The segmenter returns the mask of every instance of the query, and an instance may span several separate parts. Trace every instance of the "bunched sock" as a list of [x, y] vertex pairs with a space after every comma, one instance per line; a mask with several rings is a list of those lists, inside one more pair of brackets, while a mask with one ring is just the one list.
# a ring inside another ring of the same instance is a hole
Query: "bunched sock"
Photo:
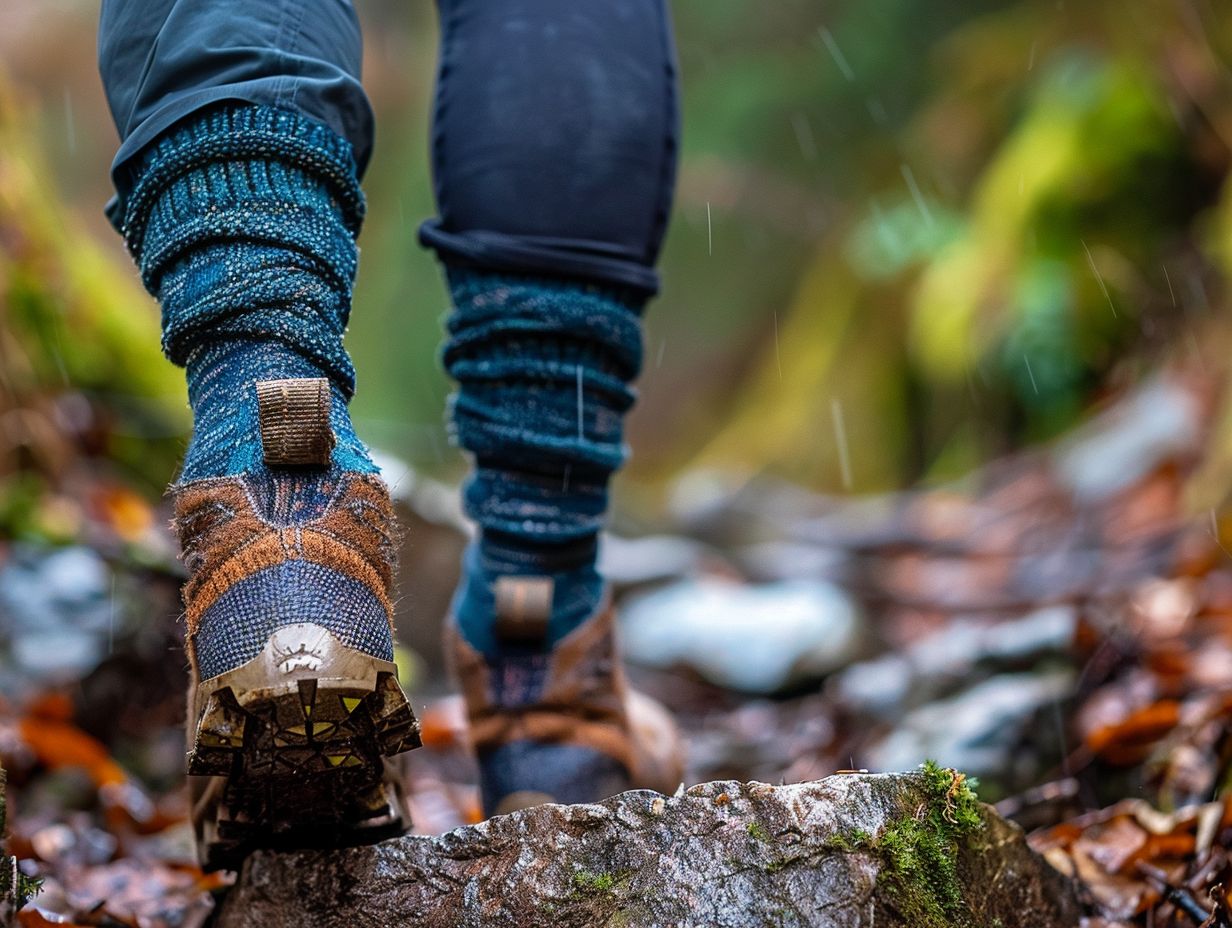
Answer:
[[603, 595], [603, 582], [596, 569], [597, 540], [607, 509], [609, 479], [627, 458], [622, 419], [636, 398], [630, 386], [642, 366], [641, 297], [571, 281], [490, 274], [453, 266], [447, 270], [454, 310], [448, 322], [449, 337], [444, 353], [444, 366], [459, 384], [450, 409], [456, 442], [474, 456], [474, 470], [464, 489], [465, 512], [479, 525], [479, 536], [466, 553], [462, 580], [454, 601], [454, 614], [462, 635], [473, 648], [492, 657], [503, 647], [495, 632], [497, 583], [501, 577], [551, 577], [553, 593], [545, 646], [553, 646], [595, 613]]
[[672, 792], [683, 777], [681, 741], [666, 710], [627, 685], [614, 632], [615, 616], [596, 566], [597, 539], [607, 510], [609, 479], [627, 458], [622, 419], [635, 400], [630, 384], [641, 368], [641, 296], [564, 280], [489, 274], [447, 266], [454, 307], [443, 361], [459, 384], [451, 408], [456, 441], [474, 456], [474, 470], [464, 489], [464, 507], [480, 531], [467, 552], [447, 634], [447, 652], [463, 692], [471, 741], [477, 758], [483, 809], [496, 815], [543, 802], [592, 802], [633, 787]]
[[[204, 679], [219, 675], [253, 658], [279, 627], [308, 621], [326, 627], [345, 644], [387, 661], [393, 653], [387, 573], [394, 557], [387, 493], [364, 446], [356, 436], [346, 409], [356, 378], [343, 344], [358, 256], [356, 238], [365, 208], [349, 144], [328, 128], [290, 111], [247, 105], [223, 105], [195, 116], [166, 133], [145, 153], [125, 215], [125, 236], [147, 287], [162, 304], [163, 348], [169, 360], [185, 367], [194, 430], [176, 488], [177, 514], [190, 580], [187, 588], [190, 654]], [[283, 526], [308, 526], [352, 538], [377, 533], [376, 574], [361, 570], [341, 547], [327, 556], [286, 544], [285, 556], [238, 560], [218, 579], [209, 552]], [[303, 406], [328, 440], [312, 466], [283, 467], [263, 444], [258, 383], [296, 380], [314, 402], [301, 404], [301, 420], [284, 410], [282, 427], [290, 442], [304, 431]], [[226, 587], [223, 595], [198, 596], [195, 591]], [[222, 530], [223, 517], [250, 528]], [[338, 529], [354, 512], [364, 523]]]
[[357, 263], [356, 237], [365, 210], [349, 145], [326, 127], [287, 111], [257, 106], [222, 106], [177, 127], [148, 150], [126, 210], [125, 236], [147, 287], [162, 305], [164, 351], [170, 360], [185, 367], [195, 426], [180, 480], [265, 471], [257, 419], [256, 382], [288, 378], [328, 378], [330, 390], [330, 422], [337, 442], [332, 459], [335, 469], [370, 473], [376, 470], [351, 425], [346, 405], [354, 389], [354, 370], [342, 344]]
[[194, 433], [179, 480], [170, 493], [187, 579], [182, 590], [190, 675], [187, 737], [193, 824], [203, 867], [236, 869], [252, 849], [273, 844], [360, 844], [402, 834], [407, 823], [401, 780], [388, 759], [420, 744], [417, 721], [397, 680], [393, 643], [393, 585], [398, 547], [391, 496], [350, 424], [346, 404], [354, 389], [354, 370], [341, 342], [349, 313], [363, 203], [350, 146], [325, 126], [279, 109], [225, 104], [192, 116], [158, 139], [143, 156], [125, 212], [125, 236], [147, 287], [162, 303], [163, 347], [170, 360], [186, 367]]

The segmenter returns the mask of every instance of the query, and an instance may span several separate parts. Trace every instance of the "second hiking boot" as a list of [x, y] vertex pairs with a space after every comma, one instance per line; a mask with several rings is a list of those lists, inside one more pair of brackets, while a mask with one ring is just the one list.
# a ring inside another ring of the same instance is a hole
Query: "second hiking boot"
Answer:
[[454, 672], [460, 683], [466, 705], [470, 737], [479, 764], [483, 808], [491, 816], [546, 802], [576, 803], [597, 801], [633, 787], [672, 793], [683, 779], [683, 752], [679, 735], [667, 711], [658, 703], [628, 686], [617, 648], [613, 607], [608, 603], [551, 648], [544, 647], [553, 589], [550, 577], [504, 577], [496, 585], [498, 655], [484, 655], [469, 645], [451, 620], [447, 632]]

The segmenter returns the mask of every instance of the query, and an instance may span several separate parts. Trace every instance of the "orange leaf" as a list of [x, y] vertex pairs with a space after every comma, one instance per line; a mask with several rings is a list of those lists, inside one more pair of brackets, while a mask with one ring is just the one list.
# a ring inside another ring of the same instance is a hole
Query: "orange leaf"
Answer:
[[1195, 851], [1195, 838], [1193, 834], [1178, 833], [1169, 835], [1153, 835], [1149, 837], [1143, 855], [1147, 860], [1156, 861], [1163, 859], [1181, 860], [1189, 858]]
[[153, 512], [149, 504], [141, 497], [126, 487], [116, 485], [105, 488], [95, 498], [99, 510], [107, 522], [120, 537], [127, 541], [138, 541], [149, 531], [154, 522]]
[[1134, 712], [1118, 723], [1101, 727], [1093, 731], [1087, 736], [1086, 745], [1090, 750], [1112, 763], [1124, 764], [1137, 762], [1145, 756], [1152, 744], [1172, 730], [1180, 720], [1180, 704], [1172, 700], [1163, 700]]
[[21, 738], [41, 763], [50, 768], [77, 767], [84, 769], [99, 787], [127, 782], [128, 778], [123, 769], [110, 757], [102, 744], [70, 724], [48, 719], [26, 718], [21, 720], [19, 727]]

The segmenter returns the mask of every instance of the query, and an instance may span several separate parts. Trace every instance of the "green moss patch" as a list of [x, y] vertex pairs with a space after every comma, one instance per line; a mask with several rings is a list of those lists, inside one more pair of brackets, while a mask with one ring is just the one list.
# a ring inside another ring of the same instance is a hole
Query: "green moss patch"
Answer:
[[766, 842], [770, 842], [772, 838], [767, 829], [759, 822], [749, 822], [746, 829], [748, 834], [757, 841]]
[[873, 842], [872, 836], [866, 831], [862, 829], [855, 829], [849, 832], [837, 834], [830, 837], [825, 841], [825, 845], [828, 849], [847, 852], [854, 851], [869, 847]]
[[920, 928], [979, 928], [963, 895], [957, 867], [958, 852], [983, 825], [975, 788], [979, 783], [955, 770], [927, 761], [920, 770], [926, 799], [917, 810], [889, 824], [875, 837], [859, 830], [834, 836], [827, 843], [835, 849], [848, 852], [866, 850], [879, 856], [883, 864], [881, 889], [900, 911], [907, 923]]
[[611, 893], [618, 879], [613, 875], [606, 873], [598, 874], [583, 870], [573, 874], [573, 884], [575, 891], [590, 895]]

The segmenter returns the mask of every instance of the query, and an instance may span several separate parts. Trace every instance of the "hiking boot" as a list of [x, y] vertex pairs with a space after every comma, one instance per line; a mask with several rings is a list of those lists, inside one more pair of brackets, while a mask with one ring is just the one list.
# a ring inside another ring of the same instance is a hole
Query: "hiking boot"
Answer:
[[628, 687], [615, 639], [614, 609], [608, 601], [580, 626], [549, 649], [544, 646], [552, 599], [551, 578], [505, 577], [496, 583], [496, 634], [501, 646], [499, 656], [483, 655], [465, 642], [454, 621], [447, 623], [447, 647], [466, 705], [470, 737], [480, 767], [482, 803], [486, 815], [497, 815], [545, 802], [572, 803], [595, 802], [628, 789], [645, 788], [671, 794], [683, 780], [683, 747], [674, 722], [662, 704]]
[[207, 869], [234, 869], [256, 847], [338, 846], [369, 842], [404, 833], [410, 824], [395, 756], [419, 745], [419, 725], [398, 683], [393, 651], [391, 589], [396, 547], [392, 509], [386, 485], [375, 474], [305, 469], [294, 444], [312, 427], [291, 409], [279, 421], [287, 436], [261, 422], [269, 472], [203, 479], [174, 487], [175, 522], [190, 577], [184, 588], [191, 673], [187, 735], [193, 821], [201, 864]]

